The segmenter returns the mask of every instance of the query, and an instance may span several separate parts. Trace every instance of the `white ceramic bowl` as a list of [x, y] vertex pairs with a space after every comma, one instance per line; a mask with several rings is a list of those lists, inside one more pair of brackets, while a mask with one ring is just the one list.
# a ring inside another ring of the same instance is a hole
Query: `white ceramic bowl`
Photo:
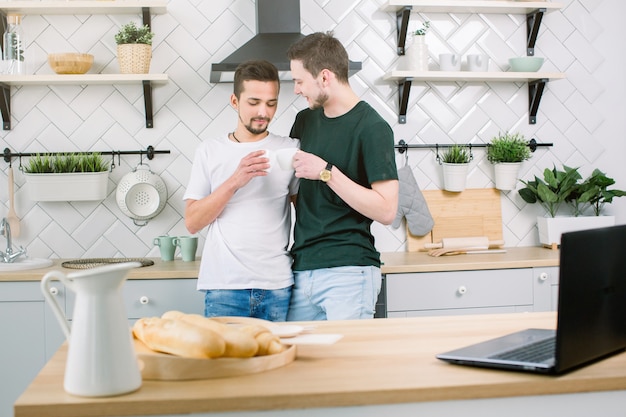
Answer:
[[517, 72], [535, 72], [539, 70], [544, 62], [544, 57], [538, 57], [526, 56], [524, 57], [517, 57], [509, 59], [510, 71]]

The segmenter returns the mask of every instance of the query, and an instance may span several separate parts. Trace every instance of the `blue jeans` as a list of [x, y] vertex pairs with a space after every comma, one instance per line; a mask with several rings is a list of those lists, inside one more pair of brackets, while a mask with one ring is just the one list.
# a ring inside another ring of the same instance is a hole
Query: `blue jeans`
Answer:
[[293, 290], [287, 320], [292, 321], [365, 319], [374, 317], [376, 303], [381, 286], [381, 275], [380, 268], [372, 266], [347, 266], [305, 271], [294, 271], [295, 284]]
[[204, 315], [207, 317], [228, 316], [251, 317], [273, 321], [286, 321], [287, 313], [291, 296], [292, 287], [288, 287], [283, 289], [273, 290], [254, 289], [232, 290], [205, 290], [205, 308]]

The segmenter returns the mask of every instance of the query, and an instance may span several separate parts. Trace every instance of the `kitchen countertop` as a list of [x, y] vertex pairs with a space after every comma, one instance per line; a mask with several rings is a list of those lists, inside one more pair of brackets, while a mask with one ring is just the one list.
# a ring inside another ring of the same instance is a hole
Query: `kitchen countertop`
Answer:
[[[345, 416], [346, 407], [403, 404], [412, 407], [443, 405], [457, 408], [444, 414], [427, 413], [423, 415], [451, 415], [462, 409], [465, 415], [484, 415], [486, 408], [471, 411], [472, 405], [481, 404], [480, 400], [491, 400], [490, 407], [521, 397], [523, 408], [557, 399], [558, 415], [570, 415], [568, 408], [576, 408], [575, 396], [588, 407], [615, 412], [615, 404], [599, 403], [594, 394], [617, 396], [618, 404], [626, 397], [626, 352], [558, 377], [475, 368], [448, 364], [436, 359], [434, 354], [529, 327], [554, 328], [556, 320], [555, 312], [542, 313], [516, 313], [493, 315], [418, 317], [413, 318], [315, 322], [316, 333], [339, 333], [345, 336], [334, 345], [299, 345], [295, 361], [281, 368], [251, 375], [194, 381], [145, 381], [139, 390], [131, 394], [104, 398], [79, 398], [63, 391], [63, 376], [67, 351], [64, 344], [15, 403], [15, 417], [43, 417], [139, 415], [181, 415], [189, 413], [235, 412], [231, 416], [248, 415], [244, 410], [283, 410], [286, 416], [295, 409], [307, 409], [307, 415]], [[531, 415], [518, 413], [513, 406], [509, 415]], [[416, 415], [414, 407], [402, 415]], [[465, 401], [469, 408], [460, 408], [459, 401]]]
[[[496, 269], [559, 266], [559, 251], [540, 247], [516, 247], [506, 249], [507, 253], [477, 254], [467, 254], [451, 256], [431, 257], [425, 252], [387, 252], [380, 254], [383, 264], [381, 269], [383, 274], [394, 273], [404, 273]], [[200, 261], [186, 262], [181, 260], [163, 261], [159, 258], [148, 258], [156, 263], [151, 266], [133, 269], [129, 272], [128, 279], [158, 279], [197, 278]], [[68, 259], [55, 259], [51, 267], [32, 270], [4, 272], [0, 277], [0, 281], [38, 281], [49, 271], [53, 269], [60, 269], [67, 273], [75, 272], [80, 270], [62, 268], [61, 263]]]

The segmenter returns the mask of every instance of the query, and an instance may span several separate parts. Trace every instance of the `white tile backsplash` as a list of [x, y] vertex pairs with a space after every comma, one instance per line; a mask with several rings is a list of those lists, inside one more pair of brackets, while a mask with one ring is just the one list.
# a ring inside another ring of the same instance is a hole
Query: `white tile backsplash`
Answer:
[[[33, 257], [59, 257], [158, 256], [151, 239], [160, 234], [185, 235], [183, 197], [196, 147], [204, 139], [233, 129], [236, 115], [228, 104], [233, 84], [209, 84], [211, 63], [220, 61], [253, 36], [256, 30], [254, 0], [170, 0], [166, 14], [153, 16], [154, 40], [151, 72], [169, 74], [169, 83], [153, 86], [154, 128], [146, 130], [142, 89], [139, 85], [41, 86], [12, 87], [12, 131], [0, 131], [3, 145], [15, 152], [79, 150], [140, 150], [150, 146], [171, 151], [148, 162], [152, 170], [163, 177], [170, 195], [164, 211], [142, 228], [121, 213], [115, 201], [115, 188], [121, 177], [139, 164], [139, 156], [124, 156], [111, 174], [107, 199], [100, 203], [37, 203], [30, 200], [17, 158], [13, 162], [16, 180], [16, 209], [22, 221], [22, 233], [15, 243], [26, 246]], [[398, 124], [398, 86], [381, 78], [385, 73], [399, 65], [396, 47], [396, 16], [378, 10], [382, 0], [301, 0], [302, 33], [332, 30], [347, 48], [352, 59], [363, 61], [363, 70], [350, 79], [354, 89], [389, 121], [397, 138], [410, 143], [484, 143], [500, 131], [517, 130], [542, 142], [555, 143], [553, 148], [540, 148], [522, 170], [524, 178], [541, 175], [544, 168], [564, 164], [580, 167], [587, 174], [597, 166], [618, 180], [617, 188], [626, 189], [626, 174], [617, 155], [622, 155], [626, 88], [617, 68], [626, 67], [622, 53], [606, 44], [622, 36], [620, 17], [626, 13], [626, 3], [619, 0], [560, 0], [564, 9], [545, 14], [536, 47], [537, 55], [547, 58], [543, 70], [566, 72], [567, 79], [549, 82], [543, 95], [536, 125], [528, 125], [528, 91], [526, 83], [412, 83], [406, 124]], [[433, 25], [427, 36], [432, 69], [437, 69], [438, 53], [485, 53], [491, 58], [491, 70], [507, 70], [510, 56], [525, 55], [525, 16], [515, 15], [455, 13], [412, 13], [410, 29], [429, 19]], [[113, 36], [120, 25], [141, 17], [124, 15], [26, 16], [29, 67], [41, 74], [52, 74], [46, 62], [46, 53], [73, 50], [95, 54], [93, 72], [118, 73]], [[503, 230], [508, 246], [538, 244], [535, 217], [544, 213], [538, 205], [526, 205], [516, 192], [502, 193]], [[441, 171], [432, 150], [415, 149], [397, 157], [398, 164], [409, 163], [422, 190], [441, 186]], [[270, 130], [286, 136], [297, 112], [307, 103], [293, 94], [293, 83], [283, 81], [278, 112]], [[486, 161], [484, 149], [475, 149], [468, 184], [471, 188], [493, 187], [493, 167]], [[376, 223], [373, 228], [379, 251], [403, 251], [407, 242], [403, 226], [396, 230]], [[0, 199], [7, 212], [6, 163], [0, 178]], [[620, 223], [626, 222], [626, 203], [619, 202], [610, 207]]]

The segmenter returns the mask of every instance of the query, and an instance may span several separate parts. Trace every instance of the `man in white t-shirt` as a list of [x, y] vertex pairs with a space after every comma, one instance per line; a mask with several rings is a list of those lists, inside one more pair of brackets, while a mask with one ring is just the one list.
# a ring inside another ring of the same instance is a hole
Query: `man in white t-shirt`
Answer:
[[267, 61], [259, 60], [240, 64], [235, 73], [234, 90], [229, 102], [238, 114], [235, 131], [204, 141], [199, 147], [195, 155], [189, 182], [183, 198], [186, 202], [185, 223], [190, 233], [196, 233], [207, 226], [207, 237], [202, 254], [197, 289], [205, 292], [205, 316], [243, 316], [285, 322], [293, 285], [292, 262], [288, 249], [291, 224], [291, 202], [297, 193], [298, 183], [293, 171], [280, 169], [272, 155], [278, 149], [299, 147], [299, 140], [274, 135], [268, 131], [268, 126], [276, 112], [280, 85], [276, 67]]

